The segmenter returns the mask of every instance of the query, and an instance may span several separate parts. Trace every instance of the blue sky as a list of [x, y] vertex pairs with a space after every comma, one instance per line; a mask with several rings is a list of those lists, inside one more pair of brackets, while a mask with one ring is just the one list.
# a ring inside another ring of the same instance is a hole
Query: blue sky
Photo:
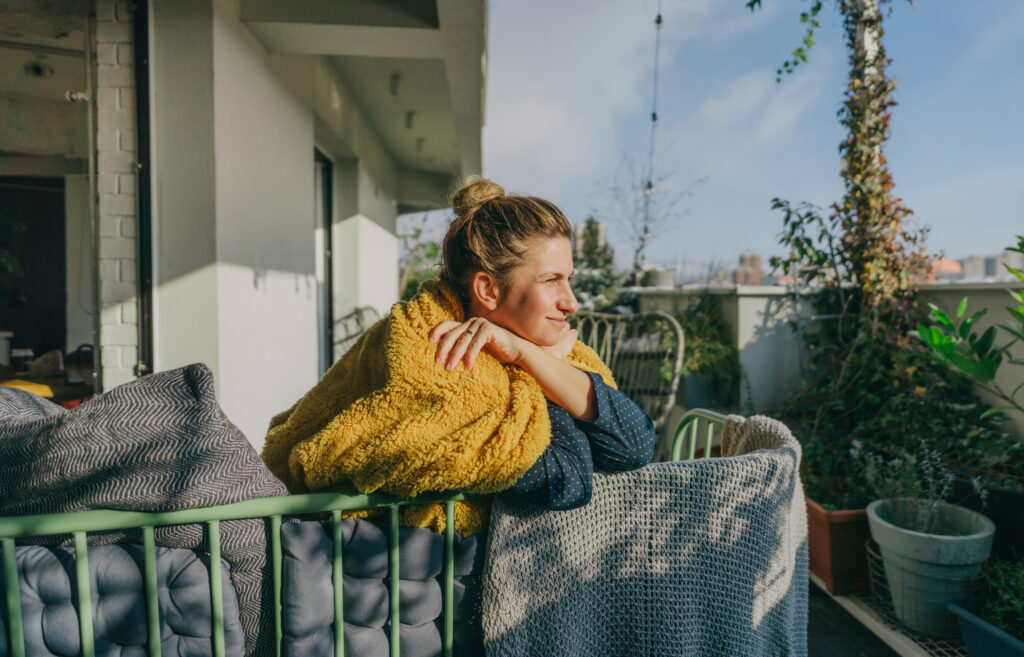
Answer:
[[[748, 247], [766, 256], [781, 251], [776, 242], [782, 217], [769, 208], [773, 196], [828, 205], [842, 194], [837, 146], [844, 133], [835, 115], [842, 101], [847, 65], [838, 13], [827, 4], [810, 62], [776, 85], [774, 72], [803, 34], [797, 17], [808, 1], [764, 0], [764, 9], [751, 14], [740, 0], [664, 0], [656, 170], [669, 175], [664, 194], [707, 176], [683, 205], [688, 212], [649, 249], [648, 262], [665, 265], [685, 262], [691, 271], [709, 261], [730, 264]], [[896, 0], [884, 22], [891, 74], [898, 82], [891, 137], [886, 149], [898, 194], [930, 230], [929, 249], [953, 257], [996, 253], [1024, 230], [1024, 2], [1017, 0], [920, 0], [915, 8]], [[490, 10], [486, 121], [484, 132], [484, 172], [508, 190], [544, 196], [560, 206], [573, 224], [607, 203], [602, 192], [625, 154], [643, 161], [648, 148], [656, 0], [492, 0]], [[622, 265], [628, 261], [625, 232], [615, 225], [609, 227]]]

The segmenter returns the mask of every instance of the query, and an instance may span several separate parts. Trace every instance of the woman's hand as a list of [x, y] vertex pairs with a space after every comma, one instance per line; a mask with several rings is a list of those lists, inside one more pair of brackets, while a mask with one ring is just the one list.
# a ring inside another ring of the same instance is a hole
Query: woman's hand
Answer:
[[511, 332], [481, 317], [475, 317], [463, 322], [445, 321], [436, 326], [430, 333], [428, 337], [429, 342], [438, 344], [435, 354], [435, 363], [444, 365], [446, 369], [451, 370], [462, 360], [466, 370], [471, 370], [480, 351], [484, 349], [502, 363], [513, 363], [521, 357], [523, 339]]

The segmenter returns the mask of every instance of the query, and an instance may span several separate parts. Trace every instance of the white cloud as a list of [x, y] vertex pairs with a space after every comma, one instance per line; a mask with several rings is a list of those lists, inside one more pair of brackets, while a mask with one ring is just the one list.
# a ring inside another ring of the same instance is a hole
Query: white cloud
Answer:
[[730, 83], [723, 92], [706, 100], [701, 104], [696, 117], [697, 122], [719, 128], [723, 126], [734, 126], [740, 122], [747, 122], [755, 112], [764, 105], [770, 92], [774, 90], [773, 76], [765, 69], [745, 74]]
[[[821, 97], [823, 82], [820, 66], [802, 75], [790, 78], [766, 103], [755, 127], [755, 139], [760, 144], [777, 144], [788, 138], [793, 138], [795, 129], [801, 118]], [[827, 54], [823, 52], [819, 53], [825, 61], [827, 67]]]
[[[615, 125], [624, 115], [644, 113], [649, 103], [654, 47], [654, 2], [625, 2], [557, 3], [530, 0], [513, 3], [493, 3], [489, 32], [488, 111], [484, 136], [485, 173], [507, 187], [559, 198], [570, 181], [605, 170], [605, 162], [617, 160], [621, 142]], [[710, 0], [697, 0], [683, 5], [688, 21], [673, 15], [679, 5], [663, 9], [667, 26], [662, 32], [662, 65], [669, 66], [673, 44], [697, 28], [694, 18], [710, 9]]]

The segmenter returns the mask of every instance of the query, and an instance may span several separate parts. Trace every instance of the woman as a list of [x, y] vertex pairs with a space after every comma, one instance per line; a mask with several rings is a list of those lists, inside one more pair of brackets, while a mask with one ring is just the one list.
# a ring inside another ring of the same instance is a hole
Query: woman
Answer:
[[[350, 486], [364, 492], [383, 491], [407, 497], [431, 491], [499, 492], [536, 507], [566, 509], [589, 502], [593, 468], [618, 472], [648, 463], [654, 444], [653, 425], [640, 409], [611, 386], [611, 373], [592, 351], [579, 343], [565, 319], [578, 308], [569, 283], [572, 274], [571, 227], [553, 204], [533, 197], [508, 196], [492, 181], [469, 180], [452, 198], [455, 217], [444, 240], [441, 281], [425, 283], [412, 301], [394, 306], [389, 316], [370, 329], [304, 398], [272, 420], [262, 457], [293, 492]], [[458, 505], [455, 526], [466, 534], [486, 527], [486, 507], [478, 503]], [[443, 517], [436, 505], [403, 511], [403, 524], [443, 528]]]

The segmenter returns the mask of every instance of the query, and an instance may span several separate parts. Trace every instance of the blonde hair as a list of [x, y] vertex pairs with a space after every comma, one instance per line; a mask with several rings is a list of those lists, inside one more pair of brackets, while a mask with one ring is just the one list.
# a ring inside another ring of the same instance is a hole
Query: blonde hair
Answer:
[[525, 263], [530, 241], [537, 238], [564, 237], [571, 240], [572, 230], [567, 219], [555, 205], [538, 197], [506, 195], [504, 189], [492, 181], [471, 175], [452, 196], [451, 202], [455, 217], [449, 226], [443, 242], [441, 279], [456, 289], [468, 310], [470, 284], [475, 273], [481, 271], [495, 278], [502, 290], [507, 289], [514, 268]]

